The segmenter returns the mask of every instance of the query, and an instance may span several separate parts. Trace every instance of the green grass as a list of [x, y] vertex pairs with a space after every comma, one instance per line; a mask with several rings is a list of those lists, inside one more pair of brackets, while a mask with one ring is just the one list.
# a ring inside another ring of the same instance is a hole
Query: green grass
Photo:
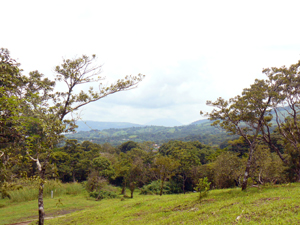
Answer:
[[[50, 197], [51, 195], [51, 191], [53, 191], [54, 196], [57, 197], [70, 194], [75, 195], [82, 193], [84, 189], [82, 185], [78, 183], [62, 184], [61, 182], [52, 180], [49, 180], [45, 183], [44, 188], [44, 197]], [[11, 191], [9, 192], [11, 199], [12, 202], [21, 202], [33, 200], [37, 199], [38, 193], [38, 181], [34, 181], [29, 185], [24, 185], [22, 189]]]
[[[56, 225], [65, 224], [170, 224], [299, 224], [300, 218], [300, 184], [285, 185], [256, 188], [249, 188], [248, 192], [243, 192], [239, 189], [234, 189], [212, 190], [202, 202], [202, 205], [198, 200], [198, 193], [194, 193], [174, 195], [154, 196], [135, 195], [133, 199], [126, 198], [122, 202], [120, 198], [116, 199], [103, 200], [98, 202], [89, 200], [83, 195], [62, 197], [63, 206], [58, 210], [73, 210], [80, 209], [80, 211], [75, 211], [58, 218], [48, 220], [44, 223]], [[37, 201], [33, 202], [20, 203], [0, 208], [0, 218], [6, 221], [13, 210], [15, 214], [24, 215], [25, 210], [31, 213], [37, 212]], [[57, 200], [51, 199], [45, 199], [46, 212], [55, 212], [59, 209], [56, 206]], [[0, 224], [6, 224], [2, 220]], [[236, 219], [240, 216], [239, 220]]]
[[[36, 220], [38, 217], [38, 204], [37, 200], [33, 200], [19, 203], [9, 201], [8, 198], [4, 200], [0, 200], [0, 224], [9, 224], [23, 221], [27, 221]], [[65, 195], [58, 197], [52, 199], [48, 197], [44, 199], [44, 204], [45, 208], [46, 216], [56, 216], [58, 215], [85, 209], [92, 207], [100, 203], [95, 201], [90, 200], [88, 201], [85, 195], [81, 194], [76, 196], [70, 195]]]

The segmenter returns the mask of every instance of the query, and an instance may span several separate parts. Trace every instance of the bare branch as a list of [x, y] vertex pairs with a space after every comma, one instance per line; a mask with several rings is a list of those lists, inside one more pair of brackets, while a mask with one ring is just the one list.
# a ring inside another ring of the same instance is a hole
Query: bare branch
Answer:
[[38, 169], [40, 172], [42, 169], [42, 167], [40, 163], [38, 158], [36, 159], [35, 159], [30, 155], [28, 151], [26, 151], [26, 153], [29, 157], [30, 159], [36, 162]]

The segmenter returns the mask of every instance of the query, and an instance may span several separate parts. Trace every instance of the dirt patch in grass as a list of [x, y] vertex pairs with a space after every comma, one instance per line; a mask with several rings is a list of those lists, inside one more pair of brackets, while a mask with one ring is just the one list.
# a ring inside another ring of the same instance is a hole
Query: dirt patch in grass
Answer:
[[271, 201], [284, 199], [280, 197], [273, 197], [271, 198], [263, 198], [258, 200], [261, 201]]

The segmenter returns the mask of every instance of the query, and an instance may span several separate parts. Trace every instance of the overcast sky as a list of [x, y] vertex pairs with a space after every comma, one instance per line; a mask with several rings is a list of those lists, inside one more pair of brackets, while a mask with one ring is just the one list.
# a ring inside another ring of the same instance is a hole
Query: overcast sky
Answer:
[[257, 78], [263, 78], [262, 68], [294, 64], [300, 59], [300, 31], [299, 27], [300, 17], [300, 1], [232, 1], [228, 0], [214, 1], [166, 1], [162, 0], [156, 1], [131, 0], [109, 1], [73, 1], [62, 0], [58, 1], [7, 1], [1, 0], [1, 10], [0, 47], [8, 48], [13, 58], [17, 58], [26, 73], [37, 70], [50, 77], [54, 75], [53, 70], [55, 66], [61, 63], [63, 58], [71, 58], [85, 54], [98, 56], [98, 63], [103, 65], [102, 76], [107, 77], [107, 83], [127, 75], [145, 74], [146, 78], [133, 90], [115, 94], [87, 106], [81, 112], [82, 120], [91, 120], [113, 122], [129, 122], [143, 124], [158, 118], [173, 118], [185, 125], [202, 118], [198, 115], [200, 110], [208, 111], [213, 110], [205, 105], [206, 100], [216, 100], [219, 96], [227, 99], [241, 93], [242, 89], [248, 87]]

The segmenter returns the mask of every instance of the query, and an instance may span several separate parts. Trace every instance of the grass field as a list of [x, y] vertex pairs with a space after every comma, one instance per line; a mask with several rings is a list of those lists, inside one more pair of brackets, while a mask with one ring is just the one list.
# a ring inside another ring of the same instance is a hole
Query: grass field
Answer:
[[[249, 188], [248, 192], [243, 192], [239, 189], [234, 189], [212, 190], [206, 198], [200, 204], [197, 193], [157, 196], [146, 196], [135, 194], [133, 199], [126, 198], [121, 200], [121, 198], [98, 201], [87, 200], [85, 195], [72, 196], [68, 195], [60, 197], [63, 205], [57, 204], [59, 199], [45, 199], [45, 207], [47, 216], [55, 216], [59, 214], [65, 214], [64, 216], [48, 220], [44, 223], [53, 225], [66, 224], [299, 224], [300, 218], [300, 184], [286, 184], [284, 185], [279, 185], [256, 188]], [[0, 216], [1, 220], [0, 224], [7, 224], [18, 221], [27, 220], [37, 213], [37, 201], [33, 201], [9, 204], [9, 200], [0, 200]]]

